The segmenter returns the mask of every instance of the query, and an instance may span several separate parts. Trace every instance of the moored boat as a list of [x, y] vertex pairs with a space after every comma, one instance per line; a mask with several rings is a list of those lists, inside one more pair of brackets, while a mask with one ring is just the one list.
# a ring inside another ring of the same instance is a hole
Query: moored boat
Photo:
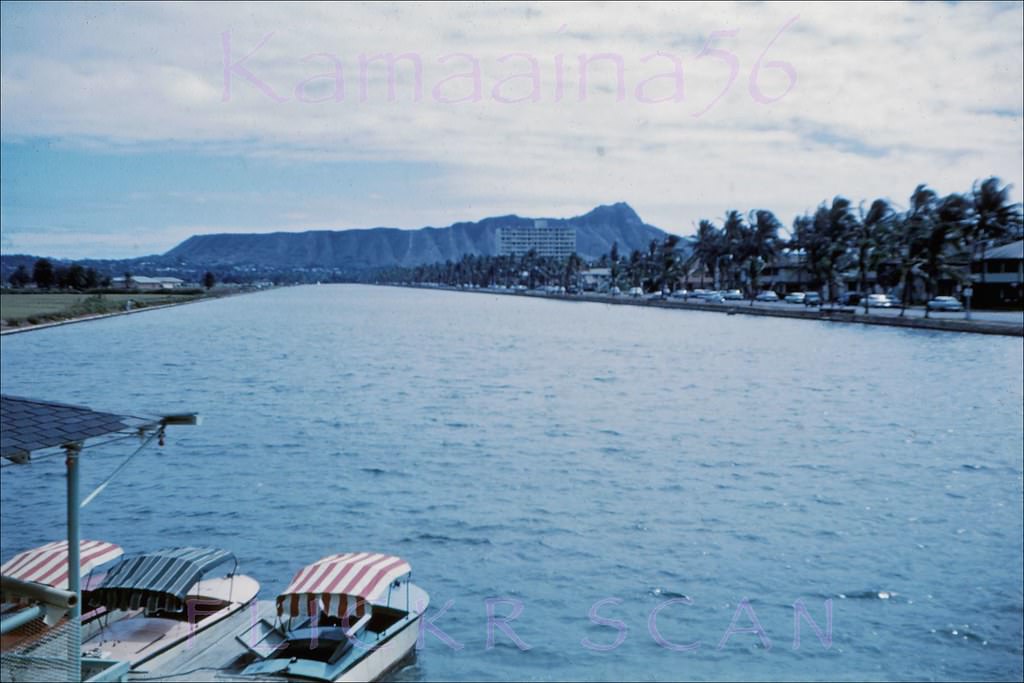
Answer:
[[[19, 553], [0, 566], [0, 575], [19, 581], [36, 583], [63, 591], [68, 590], [68, 540], [61, 540]], [[118, 545], [104, 541], [80, 540], [79, 562], [83, 600], [89, 595], [89, 591], [97, 586], [105, 576], [104, 567], [123, 555], [123, 549]], [[39, 633], [30, 628], [21, 628], [4, 634], [0, 643], [0, 649], [5, 650], [24, 645]], [[5, 619], [26, 608], [30, 601], [4, 594], [0, 606], [0, 615]], [[103, 608], [82, 611], [81, 620], [84, 633], [89, 633], [95, 621], [106, 612]]]
[[[260, 585], [251, 577], [237, 574], [237, 560], [233, 554], [222, 549], [186, 547], [167, 549], [122, 559], [90, 594], [90, 603], [87, 607], [107, 611], [99, 620], [101, 627], [88, 637], [83, 637], [82, 650], [84, 655], [129, 662], [133, 670], [145, 663], [148, 668], [193, 654], [204, 639], [222, 631], [241, 628], [248, 615], [246, 608], [255, 600]], [[229, 563], [234, 563], [230, 572], [210, 572]]]
[[276, 599], [277, 619], [272, 623], [263, 618], [238, 638], [256, 659], [241, 671], [242, 676], [263, 678], [270, 676], [287, 680], [360, 681], [376, 680], [408, 658], [413, 652], [418, 636], [419, 621], [430, 599], [426, 592], [411, 582], [411, 565], [396, 556], [362, 552], [331, 555], [309, 565], [297, 572], [289, 585]]

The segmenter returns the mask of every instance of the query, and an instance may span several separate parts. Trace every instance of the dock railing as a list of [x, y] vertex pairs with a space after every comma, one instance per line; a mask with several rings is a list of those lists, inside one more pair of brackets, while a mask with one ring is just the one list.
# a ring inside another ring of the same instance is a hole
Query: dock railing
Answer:
[[81, 657], [81, 625], [80, 620], [66, 617], [78, 601], [76, 593], [4, 576], [0, 578], [0, 589], [5, 603], [23, 606], [9, 611], [0, 622], [0, 682], [45, 681], [115, 681], [124, 680], [129, 667], [127, 662], [86, 658]]
[[60, 681], [77, 680], [79, 675], [81, 623], [77, 620], [64, 618], [66, 614], [77, 602], [77, 595], [72, 592], [4, 576], [0, 583], [5, 602], [9, 601], [25, 606], [10, 613], [0, 621], [0, 635], [3, 641], [0, 653], [0, 681]]

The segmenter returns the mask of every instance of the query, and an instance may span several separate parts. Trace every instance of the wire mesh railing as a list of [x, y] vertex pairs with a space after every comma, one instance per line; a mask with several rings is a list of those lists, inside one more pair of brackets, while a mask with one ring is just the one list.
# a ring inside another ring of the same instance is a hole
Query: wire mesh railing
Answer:
[[54, 626], [49, 626], [39, 617], [3, 635], [0, 645], [0, 681], [6, 682], [57, 681], [78, 681], [80, 676], [81, 639], [81, 627], [79, 623], [63, 619]]

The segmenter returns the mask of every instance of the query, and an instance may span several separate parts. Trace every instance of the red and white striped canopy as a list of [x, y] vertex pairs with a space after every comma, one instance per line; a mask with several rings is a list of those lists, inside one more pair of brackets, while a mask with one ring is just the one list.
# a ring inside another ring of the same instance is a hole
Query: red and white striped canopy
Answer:
[[[15, 556], [1, 566], [0, 571], [4, 576], [40, 583], [64, 590], [68, 589], [68, 541], [53, 542], [32, 550], [25, 551]], [[122, 555], [124, 551], [120, 546], [102, 541], [81, 540], [80, 545], [80, 572], [84, 575], [96, 567], [111, 561]]]
[[287, 609], [289, 616], [296, 617], [303, 613], [312, 617], [317, 611], [317, 602], [322, 600], [324, 612], [342, 617], [349, 611], [349, 606], [353, 605], [355, 614], [360, 615], [365, 612], [365, 603], [376, 600], [393, 581], [411, 572], [411, 567], [406, 561], [394, 556], [366, 552], [337, 554], [323, 558], [297, 572], [289, 585], [277, 598], [278, 615], [283, 615]]

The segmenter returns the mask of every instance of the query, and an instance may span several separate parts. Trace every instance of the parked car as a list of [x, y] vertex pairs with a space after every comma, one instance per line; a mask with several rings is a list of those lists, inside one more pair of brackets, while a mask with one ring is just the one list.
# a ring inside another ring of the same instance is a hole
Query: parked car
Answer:
[[692, 294], [684, 289], [679, 289], [671, 293], [671, 298], [678, 299], [687, 299]]
[[628, 291], [628, 295], [634, 297], [643, 297], [643, 291], [641, 287], [637, 286], [635, 287], [631, 287]]
[[840, 305], [847, 306], [854, 306], [859, 304], [863, 296], [860, 292], [845, 292], [839, 299]]
[[803, 292], [794, 292], [787, 295], [784, 300], [786, 303], [795, 304], [803, 304], [807, 295]]
[[722, 297], [726, 300], [743, 300], [743, 296], [742, 292], [738, 289], [731, 289], [723, 292]]
[[822, 302], [820, 294], [817, 292], [809, 292], [805, 294], [804, 302], [805, 306], [820, 306]]
[[622, 294], [620, 288], [616, 286], [612, 286], [609, 290], [610, 291], [608, 293], [612, 296], [618, 296]]
[[869, 308], [890, 308], [894, 305], [891, 299], [885, 294], [869, 294], [867, 298], [867, 304]]
[[964, 308], [960, 301], [951, 296], [939, 296], [927, 302], [926, 306], [929, 310], [944, 311], [963, 311]]
[[644, 297], [648, 300], [661, 300], [666, 298], [666, 294], [661, 291], [657, 291], [648, 294]]
[[771, 290], [767, 290], [762, 292], [761, 292], [755, 297], [756, 301], [763, 302], [779, 302], [779, 297], [775, 292]]
[[724, 303], [725, 299], [722, 292], [718, 291], [713, 291], [711, 292], [706, 292], [703, 297], [703, 301], [710, 303]]

